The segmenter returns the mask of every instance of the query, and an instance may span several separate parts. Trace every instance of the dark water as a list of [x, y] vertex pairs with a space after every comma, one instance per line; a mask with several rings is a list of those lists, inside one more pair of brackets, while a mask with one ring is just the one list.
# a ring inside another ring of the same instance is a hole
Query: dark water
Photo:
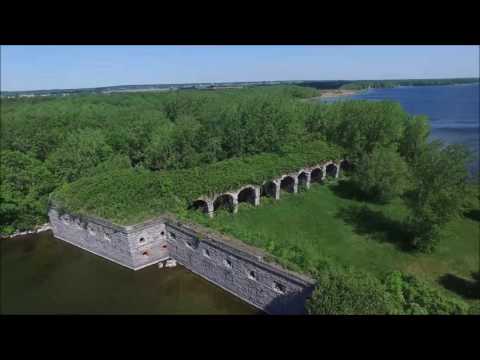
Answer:
[[75, 247], [53, 237], [49, 232], [0, 241], [1, 251], [1, 314], [190, 314], [251, 314], [260, 313], [256, 309], [180, 266], [174, 268], [160, 269], [154, 265], [138, 271], [133, 271]]
[[[392, 100], [400, 102], [406, 111], [414, 115], [427, 115], [431, 125], [431, 138], [441, 140], [448, 144], [459, 143], [466, 145], [476, 156], [469, 169], [472, 174], [479, 174], [479, 106], [479, 84], [464, 84], [466, 85], [434, 86], [400, 87], [383, 89], [371, 89], [356, 95], [342, 98], [343, 99], [368, 100]], [[326, 101], [340, 100], [331, 98]]]

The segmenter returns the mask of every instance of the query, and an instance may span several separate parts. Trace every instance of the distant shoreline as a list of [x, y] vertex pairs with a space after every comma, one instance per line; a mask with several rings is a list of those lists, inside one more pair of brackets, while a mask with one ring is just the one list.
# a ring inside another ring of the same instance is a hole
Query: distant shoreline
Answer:
[[471, 83], [457, 83], [437, 85], [397, 85], [390, 87], [382, 87], [376, 88], [374, 87], [358, 89], [352, 90], [354, 89], [326, 89], [318, 90], [320, 95], [309, 98], [303, 99], [304, 101], [311, 100], [313, 101], [328, 98], [332, 98], [352, 96], [365, 92], [372, 89], [383, 89], [405, 87], [411, 87], [434, 86], [463, 86], [478, 85], [480, 82], [473, 82]]
[[358, 94], [365, 91], [367, 89], [357, 90], [352, 90], [332, 89], [328, 89], [324, 90], [319, 90], [320, 95], [318, 96], [313, 97], [304, 99], [305, 101], [308, 100], [318, 100], [326, 98], [340, 97], [357, 95]]

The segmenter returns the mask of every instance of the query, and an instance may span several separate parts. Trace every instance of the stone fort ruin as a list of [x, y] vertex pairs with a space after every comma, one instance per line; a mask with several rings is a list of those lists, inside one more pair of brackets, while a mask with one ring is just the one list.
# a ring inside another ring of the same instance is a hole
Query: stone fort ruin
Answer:
[[[290, 271], [270, 261], [268, 254], [259, 249], [247, 245], [237, 240], [213, 232], [198, 225], [182, 223], [171, 214], [162, 214], [158, 218], [130, 226], [121, 226], [104, 219], [88, 216], [74, 214], [52, 205], [49, 210], [49, 220], [55, 237], [121, 265], [136, 270], [171, 259], [216, 285], [269, 314], [304, 314], [304, 305], [314, 288], [314, 281], [307, 276]], [[291, 173], [285, 174], [259, 185], [245, 185], [238, 189], [199, 198], [192, 201], [190, 207], [201, 211], [212, 217], [217, 209], [224, 207], [236, 214], [239, 202], [248, 202], [255, 206], [260, 205], [261, 197], [268, 196], [278, 200], [282, 190], [296, 194], [302, 188], [309, 189], [312, 182], [322, 182], [328, 177], [337, 178], [344, 161], [336, 161], [332, 160]]]

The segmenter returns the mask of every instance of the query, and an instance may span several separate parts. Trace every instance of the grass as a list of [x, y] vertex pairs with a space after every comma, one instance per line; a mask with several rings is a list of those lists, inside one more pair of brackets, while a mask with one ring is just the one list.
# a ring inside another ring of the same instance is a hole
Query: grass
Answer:
[[260, 206], [256, 208], [242, 203], [236, 216], [226, 212], [220, 212], [212, 219], [203, 218], [199, 220], [200, 214], [194, 215], [195, 219], [212, 228], [234, 236], [247, 243], [267, 250], [281, 258], [287, 259], [295, 264], [298, 270], [307, 271], [307, 264], [313, 264], [326, 258], [342, 264], [354, 266], [380, 275], [392, 270], [400, 270], [426, 280], [465, 298], [463, 289], [473, 274], [479, 271], [479, 242], [480, 228], [478, 220], [471, 216], [454, 220], [447, 225], [442, 234], [442, 239], [434, 254], [423, 254], [412, 252], [406, 246], [407, 237], [402, 221], [408, 213], [402, 199], [398, 198], [389, 204], [383, 205], [369, 203], [362, 199], [353, 198], [346, 187], [346, 181], [324, 185], [313, 184], [310, 190], [294, 194], [282, 193], [280, 202], [262, 197]]

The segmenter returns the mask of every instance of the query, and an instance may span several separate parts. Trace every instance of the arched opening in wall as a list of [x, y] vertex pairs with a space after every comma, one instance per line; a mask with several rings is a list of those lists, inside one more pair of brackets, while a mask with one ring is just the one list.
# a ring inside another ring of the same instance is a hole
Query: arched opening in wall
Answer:
[[298, 177], [298, 184], [299, 190], [304, 190], [306, 189], [308, 177], [306, 172], [301, 172], [299, 176]]
[[323, 173], [322, 169], [320, 168], [315, 168], [311, 173], [311, 183], [318, 183], [322, 181]]
[[281, 180], [281, 182], [280, 186], [281, 190], [286, 191], [291, 193], [294, 192], [294, 186], [295, 182], [293, 177], [289, 176], [287, 176]]
[[202, 200], [196, 200], [189, 206], [188, 210], [198, 211], [202, 213], [208, 213], [208, 205], [206, 201]]
[[337, 172], [337, 166], [335, 164], [331, 163], [332, 164], [327, 165], [326, 170], [326, 176], [329, 178], [335, 178], [335, 176]]
[[262, 185], [261, 190], [260, 196], [275, 197], [277, 185], [272, 181], [269, 181]]
[[232, 212], [233, 212], [233, 197], [229, 194], [225, 194], [218, 196], [214, 202], [214, 211], [222, 210], [226, 210]]
[[238, 194], [238, 202], [240, 203], [244, 202], [248, 203], [252, 205], [255, 205], [255, 189], [251, 187], [248, 187], [244, 189]]
[[353, 164], [347, 160], [343, 160], [340, 164], [340, 170], [342, 174], [348, 175], [353, 169]]

